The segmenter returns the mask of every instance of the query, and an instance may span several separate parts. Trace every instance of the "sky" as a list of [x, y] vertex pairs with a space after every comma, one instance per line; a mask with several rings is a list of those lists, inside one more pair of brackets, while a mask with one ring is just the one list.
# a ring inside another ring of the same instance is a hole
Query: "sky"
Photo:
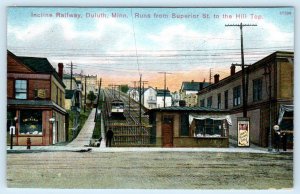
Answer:
[[259, 60], [276, 51], [294, 51], [294, 9], [290, 7], [266, 8], [105, 8], [39, 7], [9, 7], [7, 11], [7, 49], [19, 56], [46, 57], [56, 69], [59, 62], [64, 63], [66, 73], [70, 72], [69, 63], [74, 63], [74, 72], [89, 75], [97, 75], [102, 78], [104, 87], [110, 84], [128, 84], [133, 87], [133, 81], [138, 81], [141, 74], [142, 80], [148, 82], [145, 86], [163, 88], [164, 80], [163, 72], [167, 72], [167, 87], [172, 91], [179, 90], [183, 81], [210, 81], [210, 75], [220, 74], [220, 80], [229, 75], [231, 63], [241, 63], [241, 51], [240, 30], [238, 26], [226, 27], [225, 24], [254, 24], [258, 26], [243, 26], [244, 51], [245, 55], [245, 64], [252, 64]]

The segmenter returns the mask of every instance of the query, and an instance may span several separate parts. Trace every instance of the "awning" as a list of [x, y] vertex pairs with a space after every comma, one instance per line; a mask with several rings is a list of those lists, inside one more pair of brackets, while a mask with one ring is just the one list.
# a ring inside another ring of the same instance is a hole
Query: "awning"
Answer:
[[189, 124], [191, 124], [194, 119], [199, 120], [211, 119], [214, 120], [226, 120], [229, 125], [232, 125], [232, 123], [230, 115], [202, 115], [194, 114], [190, 114], [189, 117]]
[[280, 105], [279, 114], [278, 121], [278, 125], [280, 125], [280, 123], [281, 123], [285, 112], [293, 112], [294, 110], [294, 105]]

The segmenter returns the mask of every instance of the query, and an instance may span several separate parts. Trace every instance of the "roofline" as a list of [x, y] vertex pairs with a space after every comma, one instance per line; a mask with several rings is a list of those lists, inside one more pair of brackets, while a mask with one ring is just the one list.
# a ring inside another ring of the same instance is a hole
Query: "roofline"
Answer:
[[[294, 52], [290, 51], [277, 51], [261, 59], [250, 66], [248, 67], [250, 72], [252, 69], [256, 69], [260, 67], [267, 62], [277, 58], [284, 57], [288, 57], [285, 55], [289, 55], [294, 56]], [[241, 70], [232, 75], [230, 75], [224, 78], [217, 83], [213, 83], [213, 84], [207, 86], [197, 93], [198, 95], [201, 94], [206, 93], [212, 89], [222, 87], [225, 82], [237, 79], [242, 76], [242, 70]]]
[[[50, 70], [49, 74], [53, 75], [60, 84], [62, 84], [63, 87], [66, 88], [65, 83], [64, 85], [63, 81], [59, 76], [57, 71], [56, 70], [51, 64], [48, 60], [47, 58], [41, 57], [33, 57], [23, 56], [19, 56], [13, 55], [16, 56], [18, 59], [19, 57], [30, 58], [41, 59], [45, 59], [48, 63], [50, 65], [51, 71]], [[24, 64], [28, 69], [29, 67], [27, 65], [22, 62], [22, 64]], [[36, 73], [40, 73], [41, 72], [36, 72], [32, 70], [30, 70]], [[20, 61], [22, 60], [20, 59], [19, 59]]]
[[[33, 73], [35, 73], [35, 72], [21, 61], [18, 57], [19, 56], [17, 56], [13, 53], [7, 49], [7, 55], [9, 55], [13, 57], [14, 59], [20, 63], [25, 66], [25, 68], [29, 70]], [[8, 61], [7, 62], [8, 64]]]
[[209, 110], [187, 110], [179, 109], [177, 110], [173, 109], [171, 110], [167, 108], [169, 107], [164, 107], [166, 108], [160, 108], [150, 109], [144, 114], [149, 114], [153, 112], [191, 112], [196, 113], [194, 112], [201, 113], [228, 113], [229, 115], [230, 111], [228, 110], [215, 109]]

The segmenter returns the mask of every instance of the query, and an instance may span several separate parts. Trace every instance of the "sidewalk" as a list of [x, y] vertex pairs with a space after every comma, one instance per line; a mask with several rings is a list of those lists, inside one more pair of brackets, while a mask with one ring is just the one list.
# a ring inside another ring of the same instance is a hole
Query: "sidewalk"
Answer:
[[96, 109], [94, 107], [91, 112], [83, 127], [77, 137], [72, 142], [67, 145], [67, 147], [81, 147], [88, 146], [92, 137], [95, 125], [94, 119], [95, 117], [95, 113]]
[[223, 152], [232, 153], [257, 153], [274, 154], [289, 153], [293, 153], [293, 150], [282, 151], [276, 152], [275, 150], [272, 152], [268, 152], [268, 148], [259, 147], [255, 145], [251, 144], [250, 147], [237, 147], [235, 140], [230, 139], [230, 144], [228, 148], [175, 148], [147, 147], [106, 147], [105, 135], [104, 128], [103, 119], [101, 119], [101, 135], [102, 139], [100, 147], [88, 147], [93, 131], [95, 125], [94, 121], [95, 109], [93, 109], [82, 129], [75, 140], [67, 145], [41, 146], [31, 146], [31, 150], [27, 150], [25, 146], [14, 146], [12, 150], [7, 146], [7, 153], [29, 152], [49, 152], [64, 151], [81, 152], [85, 152], [90, 150], [94, 152], [200, 152], [212, 152], [219, 153], [217, 152], [225, 153]]

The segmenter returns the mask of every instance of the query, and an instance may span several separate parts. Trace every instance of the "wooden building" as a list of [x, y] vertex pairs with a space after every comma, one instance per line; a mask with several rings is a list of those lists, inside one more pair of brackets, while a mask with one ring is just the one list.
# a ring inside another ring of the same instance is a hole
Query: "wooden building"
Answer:
[[13, 145], [26, 145], [29, 137], [32, 145], [52, 145], [57, 143], [66, 141], [67, 134], [65, 128], [66, 120], [65, 118], [66, 112], [64, 108], [65, 98], [65, 86], [62, 81], [63, 68], [60, 68], [58, 74], [46, 58], [26, 57], [19, 57], [8, 51], [7, 54], [7, 118], [8, 133], [9, 131], [9, 126], [15, 126], [16, 130], [13, 139]]
[[[292, 147], [293, 141], [293, 112], [289, 111], [282, 115], [283, 119], [278, 122], [280, 108], [289, 105], [293, 105], [294, 67], [294, 53], [292, 52], [277, 51], [272, 54], [245, 68], [246, 76], [246, 87], [245, 94], [247, 99], [246, 110], [250, 123], [250, 142], [263, 147], [269, 146], [269, 135], [271, 131], [271, 137], [275, 134], [272, 129], [274, 125], [279, 124], [282, 131], [286, 131], [288, 137], [289, 147]], [[201, 90], [198, 94], [198, 106], [202, 107], [213, 108], [230, 111], [230, 113], [232, 120], [232, 125], [229, 129], [229, 134], [231, 138], [237, 140], [238, 132], [238, 127], [237, 122], [239, 118], [243, 117], [243, 101], [242, 78], [242, 71], [235, 72], [235, 66], [231, 66], [231, 75], [219, 81], [219, 75], [215, 74], [215, 82]]]
[[186, 106], [198, 106], [198, 97], [197, 93], [204, 88], [210, 84], [207, 82], [196, 82], [193, 80], [190, 82], [186, 82], [188, 81], [182, 82], [182, 83], [180, 91], [180, 100], [184, 100], [186, 102]]
[[150, 143], [158, 147], [229, 147], [228, 129], [231, 122], [228, 111], [202, 107], [192, 107], [172, 106], [170, 107], [152, 109], [147, 112], [149, 116], [149, 123], [151, 126], [151, 134]]

